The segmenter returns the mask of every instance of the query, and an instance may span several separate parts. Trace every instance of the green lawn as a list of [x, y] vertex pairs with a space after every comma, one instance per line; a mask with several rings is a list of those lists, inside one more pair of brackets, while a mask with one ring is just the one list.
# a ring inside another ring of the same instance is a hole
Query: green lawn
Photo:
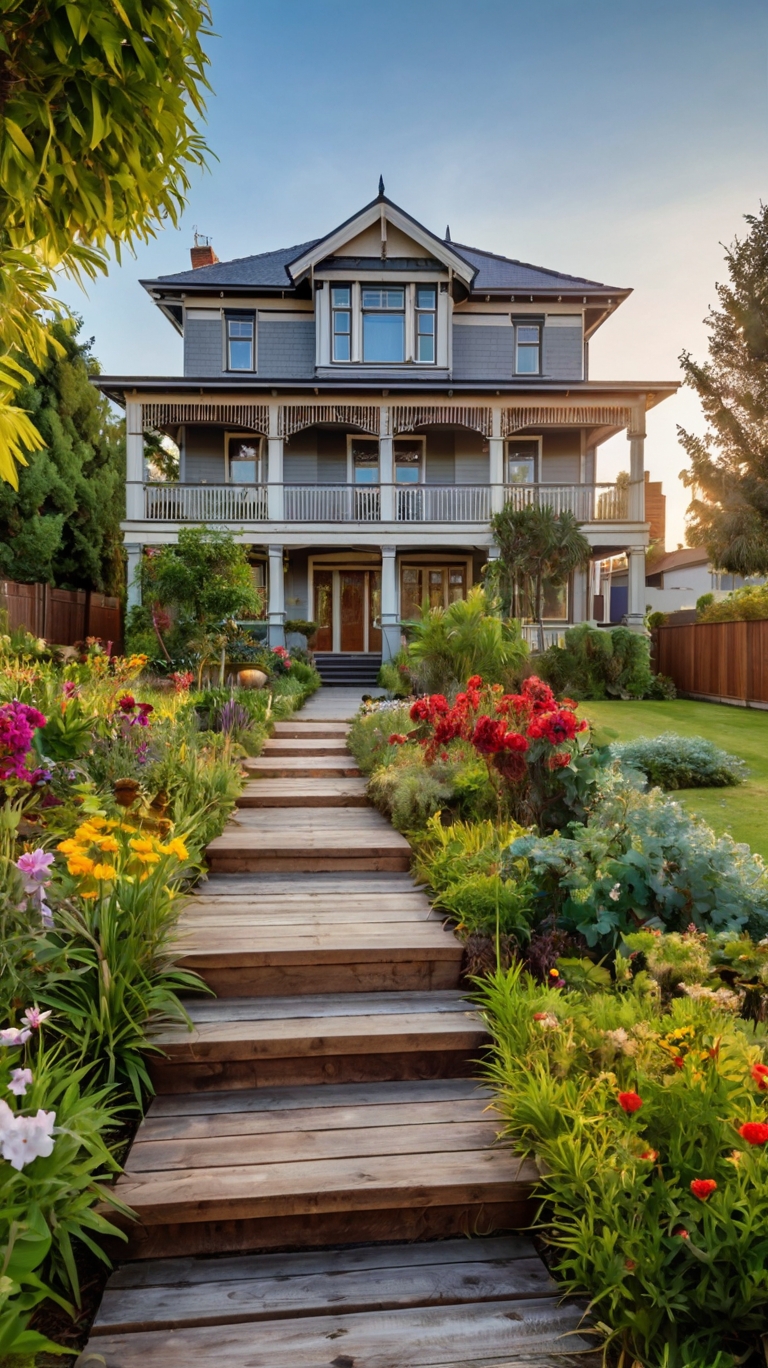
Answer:
[[738, 841], [747, 843], [768, 861], [768, 712], [685, 700], [668, 702], [633, 702], [611, 701], [582, 703], [579, 710], [591, 720], [618, 733], [617, 740], [629, 740], [670, 730], [687, 736], [700, 735], [745, 761], [751, 770], [747, 782], [733, 788], [680, 790], [675, 793], [690, 809], [702, 817], [718, 832], [728, 832]]

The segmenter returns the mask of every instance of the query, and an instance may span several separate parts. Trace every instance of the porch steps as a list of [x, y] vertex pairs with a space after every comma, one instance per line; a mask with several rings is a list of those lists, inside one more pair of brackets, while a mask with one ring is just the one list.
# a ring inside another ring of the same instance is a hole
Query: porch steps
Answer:
[[292, 808], [289, 821], [281, 809], [241, 809], [222, 835], [210, 843], [205, 854], [213, 872], [289, 872], [296, 869], [307, 871], [408, 871], [412, 853], [407, 841], [373, 808], [347, 808], [327, 810], [316, 807]]
[[286, 720], [275, 723], [273, 730], [273, 739], [292, 738], [300, 738], [304, 739], [313, 738], [346, 737], [349, 731], [349, 724], [345, 722], [331, 721], [304, 722], [293, 720]]
[[366, 782], [362, 777], [330, 777], [324, 780], [316, 779], [310, 787], [304, 778], [288, 778], [263, 778], [246, 784], [236, 803], [239, 808], [346, 807], [367, 807]]
[[346, 736], [320, 737], [295, 737], [278, 736], [266, 743], [262, 753], [269, 758], [276, 756], [338, 756], [348, 754]]
[[315, 665], [325, 685], [347, 687], [357, 686], [375, 689], [382, 660], [381, 654], [320, 652], [314, 651]]
[[335, 777], [359, 777], [360, 771], [351, 755], [347, 752], [335, 756], [322, 755], [308, 758], [305, 754], [285, 756], [262, 755], [244, 760], [244, 768], [250, 775], [266, 778], [302, 778], [307, 779]]
[[[495, 1142], [500, 1125], [489, 1091], [470, 1076], [486, 1039], [484, 1026], [457, 990], [462, 948], [405, 872], [377, 869], [380, 825], [365, 825], [366, 809], [328, 808], [329, 826], [309, 800], [304, 807], [243, 807], [227, 829], [240, 851], [281, 850], [279, 832], [293, 832], [291, 869], [213, 872], [184, 908], [179, 929], [179, 957], [223, 997], [187, 1001], [194, 1030], [163, 1026], [155, 1039], [167, 1053], [152, 1060], [157, 1091], [133, 1145], [116, 1192], [139, 1216], [126, 1224], [128, 1263], [113, 1273], [80, 1368], [374, 1368], [582, 1368], [599, 1363], [579, 1330], [581, 1308], [563, 1301], [528, 1239], [501, 1234], [531, 1223], [536, 1168]], [[336, 828], [366, 868], [315, 869], [317, 843]], [[316, 794], [350, 779], [295, 775], [289, 779], [254, 778], [247, 788], [299, 785]], [[348, 717], [340, 689], [313, 701], [312, 724]]]

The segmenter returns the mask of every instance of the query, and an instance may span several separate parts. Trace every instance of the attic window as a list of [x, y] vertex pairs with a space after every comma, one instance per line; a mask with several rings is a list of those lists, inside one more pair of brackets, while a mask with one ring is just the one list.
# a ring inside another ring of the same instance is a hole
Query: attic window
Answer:
[[252, 371], [254, 367], [254, 314], [226, 314], [226, 341], [227, 369], [231, 371]]
[[363, 286], [361, 292], [363, 323], [363, 361], [384, 364], [405, 362], [405, 288], [372, 288]]

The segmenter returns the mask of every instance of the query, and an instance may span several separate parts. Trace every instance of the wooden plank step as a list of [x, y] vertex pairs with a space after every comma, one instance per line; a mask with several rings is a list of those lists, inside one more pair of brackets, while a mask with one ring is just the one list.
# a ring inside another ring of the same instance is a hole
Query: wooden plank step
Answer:
[[345, 737], [306, 737], [294, 738], [279, 736], [264, 743], [262, 754], [269, 757], [278, 756], [303, 756], [307, 757], [326, 756], [339, 756], [350, 757]]
[[309, 782], [305, 779], [293, 777], [278, 779], [263, 778], [247, 783], [237, 802], [238, 808], [277, 808], [315, 806], [329, 808], [343, 806], [367, 807], [368, 803], [366, 781], [361, 777], [354, 778], [330, 777]]
[[578, 1331], [582, 1315], [580, 1307], [551, 1297], [511, 1298], [505, 1300], [398, 1308], [259, 1321], [257, 1332], [248, 1322], [97, 1335], [76, 1363], [81, 1368], [180, 1368], [290, 1368], [437, 1368], [578, 1368], [599, 1364], [598, 1355], [586, 1355], [591, 1343]]
[[390, 1245], [284, 1255], [276, 1254], [205, 1259], [176, 1258], [128, 1264], [111, 1275], [92, 1332], [93, 1336], [196, 1326], [262, 1322], [281, 1319], [432, 1305], [451, 1305], [557, 1295], [557, 1288], [529, 1240], [520, 1236], [474, 1240], [452, 1240], [424, 1245]]
[[[227, 1109], [238, 1117], [228, 1121], [226, 1110], [206, 1119], [190, 1111], [199, 1101], [187, 1100], [185, 1113], [173, 1118], [152, 1104], [131, 1151], [128, 1170], [118, 1181], [116, 1192], [139, 1215], [136, 1227], [127, 1222], [130, 1257], [156, 1257], [183, 1249], [189, 1253], [329, 1244], [351, 1241], [364, 1229], [370, 1239], [407, 1239], [515, 1228], [530, 1215], [529, 1196], [535, 1168], [493, 1141], [500, 1122], [485, 1111], [482, 1095], [452, 1104], [455, 1116], [446, 1121], [443, 1088], [421, 1080], [409, 1091], [403, 1083], [397, 1101], [385, 1093], [358, 1105], [359, 1087], [334, 1087], [335, 1100], [358, 1125], [347, 1125], [334, 1107], [301, 1108], [301, 1126], [296, 1126], [296, 1100], [304, 1090], [295, 1086], [287, 1090], [291, 1106], [280, 1107], [280, 1089], [272, 1089], [270, 1110], [255, 1114], [238, 1105], [239, 1093], [228, 1093]], [[152, 1129], [153, 1117], [163, 1112], [167, 1124], [161, 1139]]]
[[277, 756], [270, 758], [264, 755], [246, 760], [242, 764], [248, 773], [259, 777], [270, 778], [297, 778], [358, 777], [360, 772], [353, 758], [348, 753], [337, 757], [331, 755], [319, 756], [309, 760], [304, 755]]
[[347, 898], [359, 894], [391, 894], [416, 892], [412, 878], [404, 873], [357, 872], [323, 873], [305, 873], [299, 870], [286, 873], [264, 873], [255, 881], [252, 876], [220, 873], [210, 875], [197, 886], [206, 897], [235, 894], [242, 896], [303, 896], [307, 897], [337, 895]]
[[296, 808], [291, 810], [290, 820], [279, 810], [261, 809], [254, 811], [245, 809], [229, 822], [223, 833], [209, 844], [205, 855], [212, 870], [230, 872], [288, 871], [298, 869], [305, 871], [364, 870], [405, 871], [410, 867], [411, 851], [409, 843], [373, 808], [335, 809]]
[[262, 1012], [259, 999], [187, 1003], [194, 1029], [172, 1024], [152, 1034], [153, 1043], [163, 1051], [163, 1057], [152, 1056], [149, 1065], [156, 1093], [179, 1092], [210, 1088], [232, 1089], [291, 1084], [464, 1076], [471, 1071], [488, 1036], [482, 1019], [457, 995], [440, 994], [438, 1010], [432, 1010], [428, 994], [401, 994], [396, 1009], [380, 1001], [390, 996], [370, 994], [347, 1012], [345, 995], [278, 1000], [278, 1008]]
[[347, 736], [349, 732], [349, 724], [345, 722], [314, 722], [305, 720], [300, 716], [276, 722], [273, 728], [273, 737], [320, 737]]
[[182, 913], [184, 930], [203, 928], [236, 927], [295, 924], [318, 926], [340, 923], [363, 924], [426, 921], [444, 922], [444, 915], [423, 904], [419, 894], [409, 897], [373, 897], [364, 894], [356, 898], [340, 898], [335, 903], [328, 898], [286, 898], [283, 902], [273, 897], [261, 898], [256, 894], [252, 897], [221, 896], [210, 898], [202, 896], [191, 899]]
[[[327, 1109], [372, 1107], [403, 1102], [411, 1105], [416, 1102], [476, 1100], [480, 1108], [485, 1109], [494, 1100], [491, 1091], [473, 1078], [336, 1085], [294, 1086], [254, 1090], [154, 1096], [151, 1103], [151, 1119], [176, 1116], [201, 1116], [247, 1112], [292, 1112], [310, 1107], [320, 1115]], [[150, 1117], [148, 1112], [142, 1124], [149, 1125]]]

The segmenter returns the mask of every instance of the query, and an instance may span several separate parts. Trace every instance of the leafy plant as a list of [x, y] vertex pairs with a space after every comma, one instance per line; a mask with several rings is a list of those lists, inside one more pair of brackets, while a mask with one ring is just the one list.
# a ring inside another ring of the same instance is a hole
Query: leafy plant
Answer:
[[719, 748], [703, 737], [687, 737], [671, 732], [666, 732], [650, 738], [641, 737], [629, 742], [611, 744], [610, 755], [624, 767], [641, 772], [653, 784], [668, 790], [702, 787], [720, 787], [733, 786], [742, 783], [748, 771], [743, 761]]
[[712, 594], [708, 603], [703, 603], [701, 599], [697, 601], [697, 622], [714, 622], [759, 620], [768, 618], [768, 585], [748, 585], [734, 591], [722, 599], [716, 600]]
[[512, 684], [521, 677], [528, 655], [528, 648], [522, 637], [519, 622], [502, 620], [494, 611], [483, 589], [475, 585], [466, 596], [445, 608], [424, 606], [419, 618], [403, 624], [408, 638], [407, 667], [413, 690], [418, 693], [451, 692], [465, 685], [470, 676], [481, 675], [490, 683]]
[[559, 692], [563, 691], [578, 699], [598, 699], [606, 697], [639, 698], [650, 696], [653, 689], [653, 678], [650, 666], [650, 648], [647, 638], [626, 628], [599, 629], [584, 623], [565, 631], [564, 646], [552, 645], [538, 662], [541, 675]]
[[565, 584], [574, 571], [590, 562], [591, 548], [574, 514], [565, 510], [557, 513], [546, 503], [531, 503], [519, 510], [510, 503], [491, 517], [491, 530], [501, 552], [499, 560], [490, 563], [486, 582], [499, 591], [504, 611], [517, 617], [531, 617], [539, 623], [539, 650], [544, 651], [544, 631], [543, 624], [545, 588], [557, 588]]

